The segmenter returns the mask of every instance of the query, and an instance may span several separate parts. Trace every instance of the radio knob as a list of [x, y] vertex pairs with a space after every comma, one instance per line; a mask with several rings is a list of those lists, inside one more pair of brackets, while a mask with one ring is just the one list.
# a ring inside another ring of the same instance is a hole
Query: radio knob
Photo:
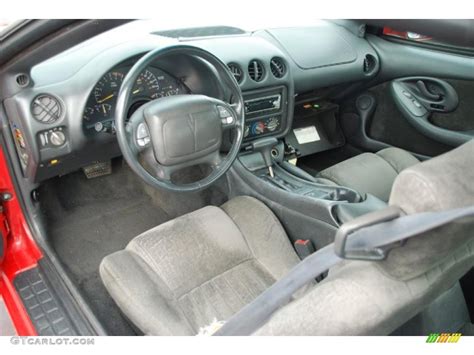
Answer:
[[50, 133], [49, 138], [50, 143], [55, 146], [60, 146], [64, 144], [66, 140], [65, 134], [61, 131], [54, 131]]

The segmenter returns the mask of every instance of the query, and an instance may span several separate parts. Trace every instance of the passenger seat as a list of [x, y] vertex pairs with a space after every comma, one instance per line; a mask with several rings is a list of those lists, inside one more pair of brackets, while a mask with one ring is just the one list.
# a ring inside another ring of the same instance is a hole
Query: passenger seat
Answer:
[[384, 149], [376, 153], [364, 153], [339, 163], [320, 172], [316, 177], [327, 179], [341, 186], [345, 186], [353, 189], [361, 193], [369, 193], [388, 203], [392, 186], [399, 173], [404, 169], [419, 163], [419, 160], [406, 151], [401, 149], [392, 147]]

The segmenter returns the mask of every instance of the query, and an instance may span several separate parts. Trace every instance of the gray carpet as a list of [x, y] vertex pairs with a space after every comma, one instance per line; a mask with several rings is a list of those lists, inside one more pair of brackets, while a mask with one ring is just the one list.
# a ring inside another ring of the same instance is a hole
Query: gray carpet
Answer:
[[106, 291], [99, 277], [98, 268], [102, 258], [113, 252], [124, 248], [131, 239], [145, 231], [179, 215], [209, 204], [220, 204], [225, 201], [225, 195], [217, 188], [190, 195], [177, 195], [158, 193], [144, 187], [140, 180], [119, 160], [113, 163], [113, 174], [89, 180], [80, 172], [53, 179], [42, 186], [40, 191], [42, 210], [46, 218], [48, 236], [59, 257], [85, 297], [93, 310], [108, 332], [113, 335], [131, 335], [135, 333]]

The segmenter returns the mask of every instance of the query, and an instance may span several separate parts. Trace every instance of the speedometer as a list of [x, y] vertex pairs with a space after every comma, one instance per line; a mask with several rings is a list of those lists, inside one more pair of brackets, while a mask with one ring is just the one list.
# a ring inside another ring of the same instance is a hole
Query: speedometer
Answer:
[[154, 99], [159, 97], [160, 84], [156, 76], [151, 71], [147, 69], [139, 75], [137, 79], [136, 84], [131, 94], [135, 96], [145, 97], [150, 99]]

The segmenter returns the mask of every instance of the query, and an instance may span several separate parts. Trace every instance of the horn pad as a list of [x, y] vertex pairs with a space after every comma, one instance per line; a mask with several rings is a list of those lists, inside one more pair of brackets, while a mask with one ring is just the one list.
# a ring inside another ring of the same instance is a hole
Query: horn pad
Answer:
[[144, 117], [149, 129], [155, 158], [161, 164], [167, 166], [175, 165], [198, 159], [218, 150], [221, 146], [222, 136], [222, 126], [218, 110], [215, 101], [203, 95], [182, 95], [178, 96], [166, 97], [151, 102], [144, 110]]

